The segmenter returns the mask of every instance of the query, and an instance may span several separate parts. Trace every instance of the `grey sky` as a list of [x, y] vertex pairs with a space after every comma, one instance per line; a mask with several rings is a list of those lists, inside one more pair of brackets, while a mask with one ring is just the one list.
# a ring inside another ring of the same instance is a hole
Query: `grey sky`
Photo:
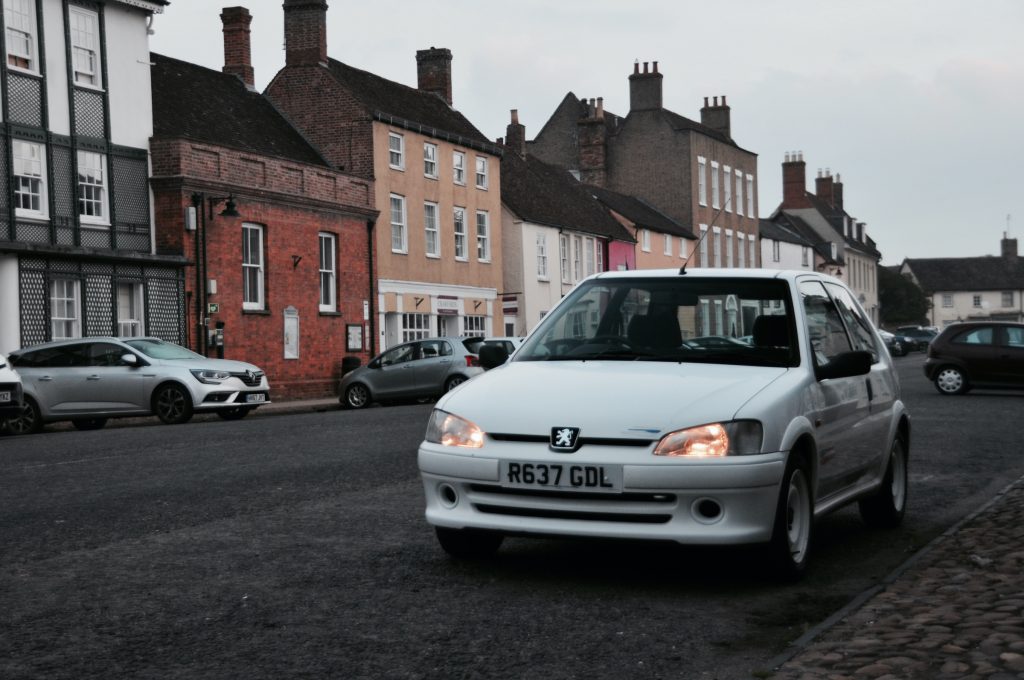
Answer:
[[[567, 91], [582, 97], [604, 97], [606, 109], [622, 116], [628, 113], [628, 77], [635, 61], [658, 61], [663, 77], [665, 107], [697, 121], [704, 96], [726, 95], [732, 110], [732, 135], [740, 146], [759, 154], [760, 214], [767, 217], [781, 201], [781, 163], [786, 151], [804, 151], [810, 190], [818, 167], [841, 174], [847, 211], [866, 223], [887, 264], [898, 264], [904, 257], [948, 257], [996, 254], [1010, 214], [1010, 236], [1024, 240], [1024, 44], [1024, 2], [1014, 0], [732, 0], [717, 2], [633, 0], [521, 0], [499, 3], [483, 0], [396, 0], [386, 3], [328, 0], [328, 53], [335, 59], [415, 87], [415, 50], [433, 46], [452, 49], [454, 105], [489, 138], [503, 137], [511, 108], [517, 108], [528, 138], [534, 137]], [[220, 9], [241, 4], [252, 12], [253, 65], [261, 91], [284, 62], [282, 0], [173, 0], [153, 22], [152, 51], [217, 69], [223, 65]]]

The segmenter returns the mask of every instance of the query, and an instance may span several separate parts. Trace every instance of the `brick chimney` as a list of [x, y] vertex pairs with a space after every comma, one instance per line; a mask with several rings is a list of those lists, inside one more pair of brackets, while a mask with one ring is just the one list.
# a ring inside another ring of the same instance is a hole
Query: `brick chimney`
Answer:
[[820, 168], [815, 181], [815, 194], [819, 199], [824, 200], [830, 206], [834, 206], [833, 189], [833, 179], [830, 171], [827, 167], [823, 172]]
[[520, 157], [525, 159], [526, 155], [525, 125], [520, 124], [517, 109], [511, 109], [511, 121], [507, 126], [505, 141], [505, 146]]
[[721, 104], [717, 96], [713, 98], [713, 103], [709, 106], [709, 97], [704, 97], [704, 105], [701, 110], [701, 123], [706, 126], [724, 134], [727, 138], [731, 139], [730, 108], [726, 102], [726, 95], [721, 95]]
[[603, 103], [603, 97], [586, 101], [587, 115], [577, 121], [580, 181], [584, 183], [604, 187], [607, 183], [607, 128], [605, 122]]
[[418, 50], [416, 54], [419, 90], [436, 94], [451, 107], [453, 101], [451, 68], [452, 54], [448, 48], [431, 48], [424, 50]]
[[811, 204], [806, 195], [806, 166], [801, 152], [786, 153], [782, 167], [783, 181], [783, 196], [782, 209], [790, 209], [810, 208]]
[[634, 73], [629, 76], [630, 92], [630, 111], [651, 110], [657, 110], [663, 108], [662, 85], [663, 76], [658, 71], [658, 63], [656, 60], [649, 72], [649, 62], [643, 62], [643, 70], [641, 74], [639, 61], [634, 64]]
[[254, 72], [251, 62], [250, 33], [250, 25], [252, 18], [248, 10], [242, 6], [224, 8], [220, 16], [222, 21], [224, 37], [224, 61], [223, 72], [235, 75], [241, 79], [249, 90], [255, 90], [254, 81]]
[[1007, 237], [1007, 233], [1005, 231], [1004, 236], [1001, 242], [1001, 254], [1004, 259], [1011, 260], [1015, 260], [1018, 256], [1018, 243], [1017, 239], [1011, 239]]
[[286, 66], [305, 66], [324, 65], [328, 64], [326, 33], [326, 13], [328, 8], [326, 0], [284, 0], [285, 49], [286, 53]]
[[835, 176], [832, 189], [833, 203], [837, 210], [844, 210], [843, 197], [843, 186], [840, 175], [837, 173]]

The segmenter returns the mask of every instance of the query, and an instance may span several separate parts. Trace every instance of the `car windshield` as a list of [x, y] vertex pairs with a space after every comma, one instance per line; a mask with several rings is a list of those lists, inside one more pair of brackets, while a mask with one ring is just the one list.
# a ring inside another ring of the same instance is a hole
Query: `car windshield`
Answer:
[[146, 339], [139, 339], [125, 340], [126, 344], [148, 356], [155, 359], [179, 360], [188, 359], [204, 359], [205, 357], [173, 343], [168, 343], [161, 340], [148, 338]]
[[718, 278], [681, 275], [670, 278], [600, 278], [583, 281], [558, 307], [549, 314], [516, 355], [516, 361], [589, 360], [621, 360], [720, 363], [766, 366], [796, 366], [799, 362], [788, 284], [778, 279]]

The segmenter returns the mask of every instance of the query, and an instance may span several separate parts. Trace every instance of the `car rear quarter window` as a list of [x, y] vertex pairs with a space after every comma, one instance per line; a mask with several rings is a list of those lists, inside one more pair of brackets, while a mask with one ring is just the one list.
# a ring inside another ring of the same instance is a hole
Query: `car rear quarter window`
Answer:
[[1019, 347], [1024, 348], [1024, 328], [1012, 327], [1006, 327], [1006, 345], [1013, 347]]
[[956, 344], [979, 345], [989, 345], [993, 344], [993, 327], [982, 327], [964, 331], [953, 338], [952, 343]]

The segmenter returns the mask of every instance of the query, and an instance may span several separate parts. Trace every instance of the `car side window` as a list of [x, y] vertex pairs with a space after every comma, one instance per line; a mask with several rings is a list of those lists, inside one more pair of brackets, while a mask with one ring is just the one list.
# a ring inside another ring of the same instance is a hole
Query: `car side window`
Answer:
[[123, 365], [121, 358], [127, 351], [122, 347], [111, 343], [95, 343], [88, 346], [86, 353], [89, 366], [101, 366], [110, 367]]
[[1010, 327], [1005, 328], [1006, 334], [1006, 345], [1012, 347], [1017, 347], [1024, 348], [1024, 328]]
[[415, 344], [403, 345], [388, 351], [381, 357], [381, 366], [387, 366], [402, 363], [412, 360], [415, 355]]
[[879, 354], [871, 328], [871, 324], [864, 316], [848, 291], [844, 288], [836, 284], [826, 283], [826, 288], [831, 295], [849, 331], [855, 349], [872, 352], [873, 362], [878, 362]]
[[440, 341], [425, 341], [420, 343], [419, 342], [420, 353], [420, 357], [424, 359], [436, 358], [440, 356], [444, 355], [443, 348], [444, 343]]
[[984, 345], [989, 345], [993, 344], [993, 327], [983, 327], [970, 330], [957, 335], [952, 341], [955, 344]]
[[814, 281], [806, 281], [800, 284], [800, 291], [806, 314], [809, 338], [816, 365], [820, 367], [826, 365], [838, 355], [852, 350], [852, 346], [835, 305], [820, 282]]

